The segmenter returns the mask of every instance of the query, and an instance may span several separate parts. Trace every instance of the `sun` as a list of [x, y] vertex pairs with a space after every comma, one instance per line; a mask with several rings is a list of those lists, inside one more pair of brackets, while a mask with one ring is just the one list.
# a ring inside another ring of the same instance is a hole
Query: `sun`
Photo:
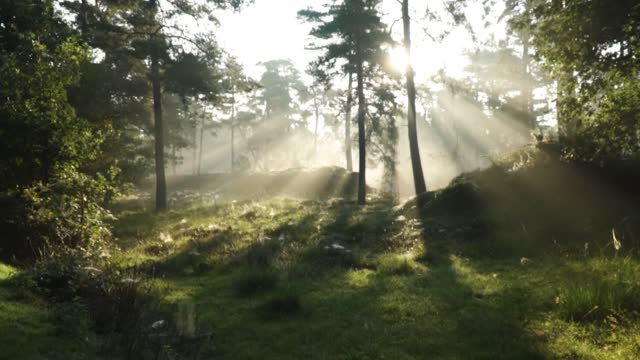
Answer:
[[404, 72], [409, 64], [409, 60], [406, 51], [404, 47], [393, 47], [389, 53], [389, 57], [391, 65], [393, 69], [399, 72]]

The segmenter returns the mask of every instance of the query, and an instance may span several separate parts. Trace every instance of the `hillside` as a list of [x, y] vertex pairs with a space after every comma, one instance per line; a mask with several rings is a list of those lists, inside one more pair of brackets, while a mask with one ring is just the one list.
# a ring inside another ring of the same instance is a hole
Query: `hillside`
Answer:
[[[39, 270], [41, 293], [24, 294], [19, 275], [2, 274], [3, 332], [15, 334], [2, 339], [3, 356], [17, 352], [24, 342], [32, 344], [33, 358], [80, 358], [105, 347], [115, 356], [122, 353], [113, 341], [125, 335], [132, 358], [151, 358], [152, 354], [214, 358], [253, 359], [319, 358], [350, 359], [484, 358], [489, 359], [562, 358], [629, 359], [640, 357], [640, 292], [637, 232], [637, 201], [628, 195], [608, 193], [603, 181], [591, 181], [569, 167], [538, 154], [528, 155], [528, 160], [461, 176], [446, 189], [398, 205], [381, 198], [362, 208], [347, 200], [272, 200], [181, 204], [162, 215], [122, 202], [113, 227], [119, 250], [112, 252], [109, 265], [94, 272], [76, 268]], [[118, 298], [100, 300], [128, 313], [105, 319], [110, 310], [96, 309], [92, 287], [113, 283], [113, 265], [119, 273], [116, 284], [126, 281], [134, 286], [105, 293]], [[45, 344], [70, 334], [88, 339], [79, 347], [46, 348]], [[175, 339], [153, 340], [154, 330], [159, 336], [173, 327]], [[68, 285], [42, 280], [42, 276], [68, 277]], [[140, 297], [143, 306], [118, 304], [131, 296]], [[80, 317], [86, 325], [67, 329], [63, 325]], [[132, 329], [120, 328], [132, 316], [138, 320]], [[60, 296], [69, 291], [78, 293], [71, 298]]]

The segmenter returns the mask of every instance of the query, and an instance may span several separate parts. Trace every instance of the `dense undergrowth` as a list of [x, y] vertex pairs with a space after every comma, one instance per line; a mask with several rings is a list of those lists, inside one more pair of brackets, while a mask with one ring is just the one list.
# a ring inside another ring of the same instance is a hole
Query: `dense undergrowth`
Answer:
[[463, 175], [445, 189], [398, 205], [390, 199], [377, 197], [363, 208], [348, 200], [298, 200], [276, 199], [260, 201], [200, 202], [180, 205], [165, 213], [155, 214], [144, 201], [129, 200], [119, 203], [112, 229], [117, 247], [98, 261], [63, 253], [22, 272], [5, 266], [0, 269], [1, 329], [0, 348], [7, 349], [0, 357], [19, 358], [24, 343], [35, 343], [23, 358], [95, 358], [99, 352], [109, 358], [157, 358], [298, 359], [304, 357], [323, 359], [416, 359], [420, 358], [529, 359], [634, 359], [640, 357], [640, 275], [637, 198], [611, 176], [567, 165], [538, 152], [524, 152], [485, 171]]

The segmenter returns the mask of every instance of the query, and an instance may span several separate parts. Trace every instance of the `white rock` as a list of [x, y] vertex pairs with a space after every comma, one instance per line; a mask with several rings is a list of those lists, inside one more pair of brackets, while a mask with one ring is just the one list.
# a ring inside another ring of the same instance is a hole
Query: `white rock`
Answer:
[[167, 243], [172, 243], [173, 241], [173, 240], [172, 236], [168, 233], [160, 233], [159, 237], [162, 242]]
[[398, 216], [395, 220], [395, 221], [402, 222], [406, 221], [406, 217], [403, 215]]
[[531, 264], [532, 262], [532, 260], [528, 258], [524, 257], [523, 256], [520, 260], [520, 264], [524, 266], [527, 265]]
[[155, 321], [151, 326], [152, 329], [158, 329], [162, 327], [166, 324], [166, 321], [164, 320], [157, 320], [159, 321]]

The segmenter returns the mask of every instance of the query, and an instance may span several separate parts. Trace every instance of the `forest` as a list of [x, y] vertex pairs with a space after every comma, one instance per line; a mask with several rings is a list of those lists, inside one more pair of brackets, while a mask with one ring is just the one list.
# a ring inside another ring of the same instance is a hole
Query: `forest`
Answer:
[[0, 0], [0, 359], [640, 359], [640, 1], [629, 0]]

